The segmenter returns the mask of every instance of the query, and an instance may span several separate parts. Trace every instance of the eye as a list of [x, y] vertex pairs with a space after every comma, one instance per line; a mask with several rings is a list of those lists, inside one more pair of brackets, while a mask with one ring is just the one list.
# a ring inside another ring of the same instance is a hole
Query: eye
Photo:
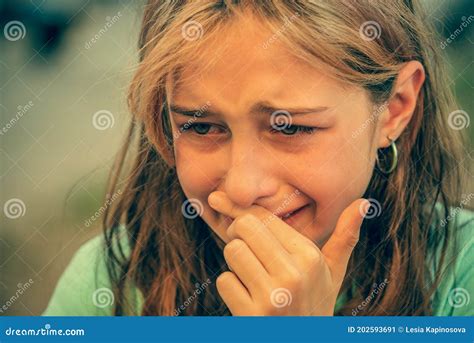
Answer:
[[219, 129], [215, 125], [208, 123], [197, 123], [191, 124], [187, 123], [178, 127], [181, 132], [192, 131], [191, 133], [195, 133], [198, 135], [207, 135], [212, 128], [216, 128]]
[[317, 129], [316, 127], [312, 127], [296, 125], [287, 125], [276, 128], [272, 126], [271, 132], [274, 133], [280, 132], [288, 136], [294, 136], [302, 133], [311, 134]]

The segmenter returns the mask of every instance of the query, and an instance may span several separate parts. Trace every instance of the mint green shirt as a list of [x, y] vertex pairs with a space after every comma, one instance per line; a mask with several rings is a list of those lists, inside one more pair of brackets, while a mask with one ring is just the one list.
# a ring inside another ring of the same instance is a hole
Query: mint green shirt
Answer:
[[[100, 235], [87, 242], [76, 252], [68, 266], [60, 278], [48, 305], [43, 315], [50, 316], [89, 316], [112, 315], [114, 301], [111, 286], [106, 268], [103, 247], [103, 237]], [[460, 210], [454, 217], [459, 239], [457, 251], [451, 246], [447, 256], [448, 261], [457, 255], [456, 263], [449, 266], [433, 298], [434, 316], [474, 316], [474, 212], [467, 210]], [[140, 291], [135, 287], [130, 287], [127, 296], [133, 307], [128, 314], [135, 315], [140, 315], [143, 304], [143, 297]], [[336, 309], [343, 305], [346, 299], [342, 295], [337, 298]], [[433, 265], [432, 273], [439, 272]]]

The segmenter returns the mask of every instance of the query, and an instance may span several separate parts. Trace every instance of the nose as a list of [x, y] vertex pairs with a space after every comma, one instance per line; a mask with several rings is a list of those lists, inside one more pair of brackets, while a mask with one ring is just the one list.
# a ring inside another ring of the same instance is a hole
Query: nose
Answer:
[[229, 165], [225, 179], [224, 190], [232, 201], [236, 204], [245, 208], [250, 206], [260, 200], [277, 194], [278, 188], [278, 182], [275, 176], [276, 166], [273, 166], [272, 159], [264, 148], [261, 147], [260, 142], [249, 142], [243, 143], [236, 142], [232, 144], [229, 159]]

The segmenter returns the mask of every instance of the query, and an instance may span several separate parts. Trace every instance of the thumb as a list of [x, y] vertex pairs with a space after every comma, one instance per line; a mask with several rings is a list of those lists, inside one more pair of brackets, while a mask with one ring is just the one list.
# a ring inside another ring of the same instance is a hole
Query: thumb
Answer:
[[321, 250], [330, 269], [334, 280], [341, 284], [346, 272], [348, 262], [354, 248], [358, 242], [359, 238], [360, 228], [365, 215], [370, 207], [370, 202], [364, 198], [356, 200], [345, 209], [340, 216], [337, 222], [335, 230]]

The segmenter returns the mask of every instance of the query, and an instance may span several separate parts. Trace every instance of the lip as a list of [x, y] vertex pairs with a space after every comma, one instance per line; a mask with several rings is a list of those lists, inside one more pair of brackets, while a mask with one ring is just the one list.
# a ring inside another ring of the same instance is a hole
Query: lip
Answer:
[[[282, 214], [274, 214], [282, 220], [286, 222], [292, 221], [295, 218], [299, 217], [299, 216], [309, 205], [310, 204], [306, 204], [290, 211], [288, 211]], [[225, 224], [229, 225], [231, 224], [233, 220], [232, 218], [225, 215], [223, 216]], [[287, 216], [287, 215], [291, 213], [291, 215], [285, 218], [283, 217]]]
[[[304, 209], [310, 205], [308, 204], [306, 204], [302, 206], [293, 210], [287, 212], [277, 216], [279, 217], [279, 218], [286, 222], [288, 220], [292, 220], [297, 217], [302, 213]], [[289, 216], [287, 215], [290, 214]]]

